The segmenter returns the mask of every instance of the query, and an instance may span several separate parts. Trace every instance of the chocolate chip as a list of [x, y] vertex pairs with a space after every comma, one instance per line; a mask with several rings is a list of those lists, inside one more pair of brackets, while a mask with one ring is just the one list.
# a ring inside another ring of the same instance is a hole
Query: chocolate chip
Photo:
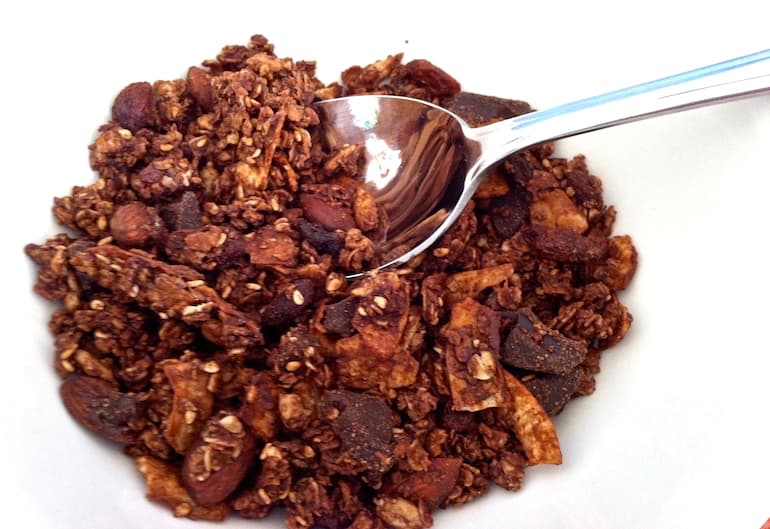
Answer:
[[587, 353], [587, 348], [585, 343], [569, 339], [544, 325], [531, 310], [527, 309], [518, 310], [516, 325], [510, 332], [502, 347], [502, 362], [512, 367], [540, 372], [559, 374], [565, 374], [569, 372], [583, 361]]
[[583, 369], [579, 367], [564, 375], [542, 374], [525, 382], [526, 387], [535, 397], [540, 403], [548, 414], [552, 416], [558, 414], [570, 399], [577, 389], [583, 375]]

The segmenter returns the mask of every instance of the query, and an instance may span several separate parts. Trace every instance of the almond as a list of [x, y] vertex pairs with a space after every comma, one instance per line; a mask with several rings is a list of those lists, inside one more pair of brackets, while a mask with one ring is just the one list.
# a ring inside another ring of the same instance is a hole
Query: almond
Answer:
[[110, 384], [101, 379], [78, 374], [72, 374], [62, 384], [60, 388], [60, 395], [67, 410], [81, 425], [102, 436], [113, 441], [124, 444], [132, 444], [138, 436], [138, 431], [132, 428], [132, 423], [138, 420], [141, 414], [141, 406], [134, 395], [121, 393]]

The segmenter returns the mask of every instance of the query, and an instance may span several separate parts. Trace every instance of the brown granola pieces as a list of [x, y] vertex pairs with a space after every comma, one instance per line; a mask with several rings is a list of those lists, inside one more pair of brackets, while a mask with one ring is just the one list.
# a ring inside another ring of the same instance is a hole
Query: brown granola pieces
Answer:
[[498, 361], [500, 341], [499, 331], [500, 317], [497, 313], [483, 306], [471, 299], [467, 299], [454, 305], [449, 323], [440, 331], [446, 343], [444, 352], [452, 397], [453, 409], [460, 411], [479, 411], [487, 408], [501, 406], [506, 400], [503, 377], [503, 370]]
[[[64, 305], [52, 318], [57, 372], [63, 377], [62, 398], [79, 423], [124, 445], [147, 479], [148, 498], [168, 503], [176, 516], [221, 521], [231, 508], [243, 518], [265, 518], [275, 506], [287, 508], [289, 529], [371, 529], [428, 527], [432, 510], [479, 498], [494, 483], [511, 491], [520, 489], [526, 465], [561, 462], [561, 452], [549, 415], [557, 414], [571, 398], [592, 393], [603, 350], [623, 338], [632, 320], [616, 293], [627, 286], [636, 269], [637, 253], [629, 237], [611, 237], [615, 211], [603, 203], [600, 180], [589, 173], [584, 157], [556, 158], [551, 142], [514, 154], [493, 170], [455, 224], [434, 247], [401, 269], [366, 273], [389, 258], [376, 250], [388, 231], [388, 220], [366, 188], [357, 182], [363, 145], [325, 146], [316, 133], [319, 118], [312, 106], [314, 99], [362, 93], [406, 95], [442, 104], [475, 127], [533, 110], [525, 103], [465, 93], [450, 75], [424, 59], [403, 64], [399, 54], [343, 73], [342, 83], [324, 87], [315, 77], [315, 64], [278, 57], [265, 38], [256, 34], [246, 46], [226, 46], [216, 59], [189, 69], [185, 79], [129, 84], [116, 99], [112, 121], [100, 128], [89, 155], [98, 180], [54, 201], [55, 218], [78, 233], [76, 240], [64, 234], [25, 249], [39, 268], [37, 292]], [[346, 279], [349, 272], [365, 272], [362, 278]]]
[[207, 339], [232, 348], [262, 343], [262, 336], [256, 320], [244, 314], [228, 303], [222, 300], [216, 292], [205, 284], [201, 275], [189, 268], [178, 265], [169, 265], [157, 260], [142, 252], [122, 250], [113, 246], [105, 245], [92, 248], [76, 255], [70, 261], [75, 269], [125, 299], [132, 299], [158, 313], [161, 319], [179, 317], [187, 323], [202, 326]]

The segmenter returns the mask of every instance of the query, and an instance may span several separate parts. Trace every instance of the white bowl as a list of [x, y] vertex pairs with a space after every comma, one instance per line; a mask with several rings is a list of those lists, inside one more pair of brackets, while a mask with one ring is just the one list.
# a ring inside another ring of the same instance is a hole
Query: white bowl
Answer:
[[[402, 50], [411, 58], [427, 58], [454, 75], [468, 90], [527, 100], [541, 108], [768, 47], [765, 18], [748, 0], [691, 5], [651, 1], [633, 4], [590, 2], [475, 3], [424, 5], [417, 2], [345, 3], [207, 3], [122, 2], [86, 9], [63, 3], [44, 5], [21, 3], [3, 8], [2, 177], [6, 187], [2, 214], [6, 240], [3, 362], [0, 451], [3, 455], [1, 526], [37, 529], [168, 528], [209, 527], [206, 523], [174, 519], [168, 510], [144, 500], [144, 485], [131, 460], [74, 423], [60, 404], [46, 324], [51, 307], [32, 295], [33, 268], [20, 251], [24, 243], [41, 241], [57, 229], [50, 219], [51, 198], [93, 180], [86, 149], [118, 90], [131, 81], [176, 78], [203, 59], [214, 57], [223, 44], [245, 43], [252, 33], [263, 33], [275, 43], [279, 55], [319, 60], [319, 77], [330, 82], [348, 65], [363, 64]], [[766, 337], [770, 281], [766, 279], [770, 178], [766, 154], [770, 143], [770, 97], [761, 97], [599, 132], [561, 142], [560, 154], [586, 153], [591, 170], [603, 179], [606, 199], [619, 209], [617, 232], [631, 234], [641, 255], [637, 277], [622, 298], [636, 318], [627, 339], [606, 354], [595, 395], [572, 402], [556, 422], [565, 457], [562, 466], [528, 469], [523, 490], [514, 494], [496, 490], [479, 501], [435, 515], [437, 528], [604, 529], [758, 528], [770, 515], [770, 423], [767, 419], [770, 349]], [[231, 518], [224, 528], [284, 527], [279, 514], [259, 523]]]

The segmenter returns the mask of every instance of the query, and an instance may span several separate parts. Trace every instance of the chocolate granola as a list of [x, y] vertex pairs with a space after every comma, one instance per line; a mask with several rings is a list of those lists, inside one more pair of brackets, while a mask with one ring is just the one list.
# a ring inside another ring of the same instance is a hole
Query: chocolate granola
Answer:
[[25, 249], [39, 269], [35, 292], [59, 305], [50, 322], [63, 403], [78, 423], [123, 446], [147, 480], [147, 498], [167, 504], [176, 516], [221, 521], [231, 513], [247, 518], [264, 518], [275, 508], [285, 508], [288, 528], [416, 529], [431, 526], [433, 510], [464, 503], [484, 494], [493, 482], [511, 491], [520, 489], [527, 465], [561, 463], [561, 452], [551, 418], [572, 398], [593, 393], [601, 353], [624, 338], [633, 319], [617, 297], [635, 274], [637, 255], [630, 237], [611, 235], [616, 211], [603, 202], [601, 181], [590, 173], [583, 157], [556, 158], [550, 142], [513, 155], [491, 172], [455, 225], [431, 249], [402, 268], [369, 273], [352, 282], [346, 274], [374, 269], [380, 262], [374, 243], [382, 220], [372, 197], [357, 179], [362, 148], [353, 144], [330, 150], [319, 139], [314, 101], [345, 95], [379, 93], [421, 98], [446, 107], [476, 126], [532, 111], [526, 103], [462, 92], [456, 79], [424, 59], [404, 63], [401, 54], [343, 72], [340, 83], [325, 85], [315, 77], [315, 63], [278, 57], [264, 36], [254, 36], [247, 46], [226, 46], [216, 58], [190, 69], [183, 80], [131, 83], [116, 96], [110, 122], [102, 125], [89, 153], [97, 181], [54, 200], [54, 216], [68, 231]]

